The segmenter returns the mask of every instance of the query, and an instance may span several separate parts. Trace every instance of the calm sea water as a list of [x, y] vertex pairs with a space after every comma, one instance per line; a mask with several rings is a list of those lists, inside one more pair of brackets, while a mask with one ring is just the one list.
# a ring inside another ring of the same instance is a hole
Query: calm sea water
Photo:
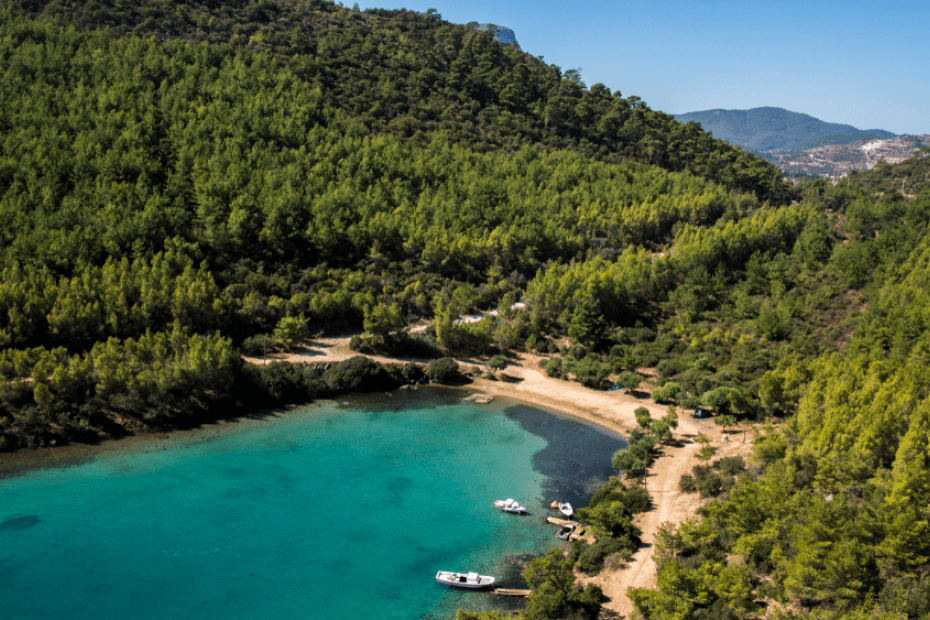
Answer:
[[[422, 390], [307, 407], [202, 438], [107, 456], [74, 466], [37, 470], [0, 481], [0, 596], [3, 617], [10, 620], [47, 618], [83, 620], [188, 618], [201, 620], [238, 619], [452, 618], [456, 608], [491, 609], [507, 604], [489, 594], [453, 591], [434, 583], [436, 570], [473, 571], [495, 575], [502, 584], [519, 588], [525, 559], [556, 545], [555, 526], [543, 524], [548, 502], [557, 497], [582, 506], [611, 473], [609, 456], [624, 444], [621, 439], [568, 419], [523, 406], [496, 402], [486, 406], [461, 402], [461, 393]], [[490, 507], [495, 498], [520, 500], [533, 513], [526, 517], [504, 514]]]

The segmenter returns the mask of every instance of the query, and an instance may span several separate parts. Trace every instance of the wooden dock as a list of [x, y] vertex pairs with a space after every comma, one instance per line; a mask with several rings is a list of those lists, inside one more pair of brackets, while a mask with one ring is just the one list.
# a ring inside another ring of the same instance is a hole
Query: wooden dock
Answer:
[[494, 594], [500, 596], [512, 596], [527, 597], [531, 594], [531, 590], [509, 589], [499, 588], [494, 590]]

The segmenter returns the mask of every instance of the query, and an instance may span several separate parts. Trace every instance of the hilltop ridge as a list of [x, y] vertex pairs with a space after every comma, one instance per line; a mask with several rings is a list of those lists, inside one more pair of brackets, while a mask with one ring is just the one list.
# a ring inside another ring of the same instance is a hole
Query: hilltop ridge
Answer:
[[[795, 149], [828, 144], [843, 144], [859, 140], [896, 137], [893, 133], [878, 129], [860, 130], [850, 125], [826, 122], [809, 115], [774, 107], [760, 107], [746, 110], [727, 110], [721, 109], [675, 114], [675, 118], [683, 122], [695, 121], [716, 137], [757, 152], [765, 152], [781, 149]], [[829, 141], [820, 144], [802, 146], [798, 144], [829, 136]]]

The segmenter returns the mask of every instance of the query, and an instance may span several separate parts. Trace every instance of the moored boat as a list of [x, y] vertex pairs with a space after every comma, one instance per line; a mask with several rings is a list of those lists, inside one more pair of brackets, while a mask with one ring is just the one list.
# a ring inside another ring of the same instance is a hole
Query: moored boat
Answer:
[[504, 500], [498, 500], [493, 503], [494, 507], [501, 509], [505, 512], [523, 514], [527, 513], [527, 509], [511, 498]]
[[457, 587], [474, 589], [490, 587], [495, 583], [495, 578], [490, 576], [482, 575], [474, 572], [464, 573], [466, 574], [446, 571], [438, 571], [436, 577], [437, 582], [446, 585]]
[[573, 515], [573, 508], [570, 503], [566, 502], [559, 502], [558, 507], [559, 511], [565, 516], [570, 517]]

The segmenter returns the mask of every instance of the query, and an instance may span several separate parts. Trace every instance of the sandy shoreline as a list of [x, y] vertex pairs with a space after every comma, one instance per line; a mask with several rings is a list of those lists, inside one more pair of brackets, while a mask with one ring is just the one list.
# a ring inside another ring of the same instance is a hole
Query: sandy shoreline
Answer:
[[[656, 570], [652, 555], [652, 542], [660, 526], [667, 521], [678, 525], [693, 516], [701, 503], [695, 494], [682, 494], [678, 489], [679, 478], [699, 462], [696, 457], [698, 446], [691, 439], [700, 431], [711, 437], [719, 456], [745, 454], [751, 447], [740, 440], [722, 441], [722, 432], [709, 421], [680, 416], [676, 434], [677, 444], [665, 447], [648, 474], [647, 487], [654, 502], [654, 510], [637, 516], [636, 523], [642, 531], [644, 545], [625, 567], [606, 569], [593, 579], [578, 575], [581, 581], [599, 584], [607, 598], [605, 608], [626, 618], [634, 609], [625, 594], [628, 587], [651, 587], [655, 585]], [[498, 380], [484, 379], [484, 360], [459, 360], [460, 366], [480, 368], [482, 374], [462, 390], [464, 395], [469, 392], [520, 402], [544, 410], [576, 418], [625, 437], [637, 426], [634, 409], [645, 406], [655, 418], [666, 414], [668, 408], [655, 403], [643, 394], [641, 399], [630, 393], [594, 391], [577, 383], [547, 377], [539, 362], [547, 359], [525, 353], [512, 360], [505, 370], [495, 373]], [[286, 409], [263, 411], [237, 418], [221, 420], [192, 429], [139, 435], [104, 441], [96, 445], [81, 444], [49, 448], [19, 450], [11, 453], [0, 453], [0, 478], [12, 476], [26, 470], [42, 467], [78, 464], [103, 454], [175, 446], [179, 443], [205, 441], [241, 424], [267, 421], [285, 413]], [[358, 354], [349, 349], [347, 338], [317, 338], [309, 349], [297, 354], [280, 355], [275, 358], [295, 362], [322, 363], [342, 361]], [[423, 364], [427, 361], [368, 356], [382, 363], [415, 361]], [[249, 360], [259, 364], [263, 360]]]

